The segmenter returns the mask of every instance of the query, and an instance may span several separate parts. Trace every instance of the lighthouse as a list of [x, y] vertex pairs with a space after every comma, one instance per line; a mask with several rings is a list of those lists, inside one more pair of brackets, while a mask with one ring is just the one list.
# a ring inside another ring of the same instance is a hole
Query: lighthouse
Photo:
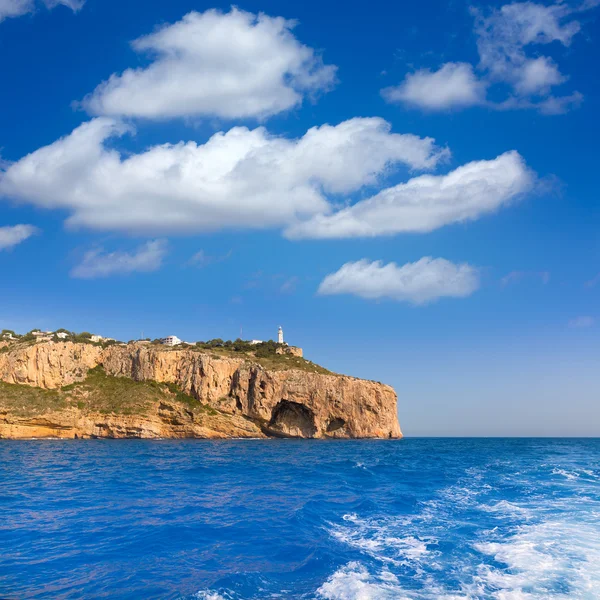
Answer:
[[284, 344], [284, 341], [283, 330], [281, 326], [279, 326], [278, 333], [278, 343], [280, 344]]

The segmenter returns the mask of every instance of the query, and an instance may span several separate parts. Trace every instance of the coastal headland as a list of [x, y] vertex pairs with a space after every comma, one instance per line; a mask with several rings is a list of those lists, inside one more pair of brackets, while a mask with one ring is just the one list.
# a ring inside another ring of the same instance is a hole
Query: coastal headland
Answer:
[[0, 351], [0, 438], [17, 439], [40, 438], [243, 438], [285, 437], [306, 438], [402, 438], [398, 421], [396, 392], [388, 385], [333, 373], [301, 357], [265, 345], [254, 350], [219, 347], [196, 347], [175, 348], [143, 342], [122, 343], [54, 340], [1, 342]]

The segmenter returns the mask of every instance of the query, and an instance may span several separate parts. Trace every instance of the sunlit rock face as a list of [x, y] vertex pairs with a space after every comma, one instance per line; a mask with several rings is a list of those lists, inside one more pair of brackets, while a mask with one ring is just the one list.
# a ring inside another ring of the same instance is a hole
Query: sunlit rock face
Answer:
[[0, 396], [0, 437], [7, 437], [218, 437], [381, 438], [402, 438], [397, 416], [397, 398], [393, 389], [383, 384], [340, 375], [319, 373], [297, 368], [267, 369], [253, 361], [251, 357], [231, 358], [194, 350], [176, 350], [153, 346], [132, 344], [102, 348], [93, 344], [61, 343], [41, 343], [0, 353], [0, 380], [9, 383], [56, 390], [85, 379], [89, 369], [101, 365], [108, 377], [126, 378], [140, 382], [155, 382], [172, 384], [211, 412], [183, 406], [174, 399], [151, 401], [143, 414], [95, 414], [67, 401], [67, 408], [46, 414], [16, 416], [3, 407]]

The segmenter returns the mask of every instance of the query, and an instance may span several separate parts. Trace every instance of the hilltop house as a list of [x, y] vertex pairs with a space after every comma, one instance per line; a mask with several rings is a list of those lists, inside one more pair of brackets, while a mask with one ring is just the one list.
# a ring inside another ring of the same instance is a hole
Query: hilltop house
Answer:
[[182, 343], [182, 342], [183, 341], [176, 336], [172, 335], [164, 338], [161, 341], [162, 344], [171, 347], [178, 345]]
[[36, 342], [42, 342], [49, 341], [53, 338], [51, 336], [55, 333], [52, 331], [45, 331], [35, 330], [37, 331], [32, 331], [31, 334], [35, 339]]
[[51, 331], [45, 331], [35, 330], [37, 331], [32, 331], [31, 334], [36, 338], [41, 338], [50, 336], [55, 332]]

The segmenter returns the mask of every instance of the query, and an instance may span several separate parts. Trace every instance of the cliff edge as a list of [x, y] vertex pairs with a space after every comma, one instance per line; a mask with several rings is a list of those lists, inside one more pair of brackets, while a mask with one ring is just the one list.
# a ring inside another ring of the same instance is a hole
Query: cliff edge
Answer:
[[62, 437], [213, 438], [248, 437], [351, 438], [402, 438], [397, 416], [397, 397], [391, 386], [330, 373], [298, 357], [284, 356], [265, 364], [251, 356], [238, 357], [194, 349], [169, 349], [158, 346], [137, 344], [107, 346], [68, 342], [48, 342], [26, 345], [6, 346], [0, 349], [0, 438]]

